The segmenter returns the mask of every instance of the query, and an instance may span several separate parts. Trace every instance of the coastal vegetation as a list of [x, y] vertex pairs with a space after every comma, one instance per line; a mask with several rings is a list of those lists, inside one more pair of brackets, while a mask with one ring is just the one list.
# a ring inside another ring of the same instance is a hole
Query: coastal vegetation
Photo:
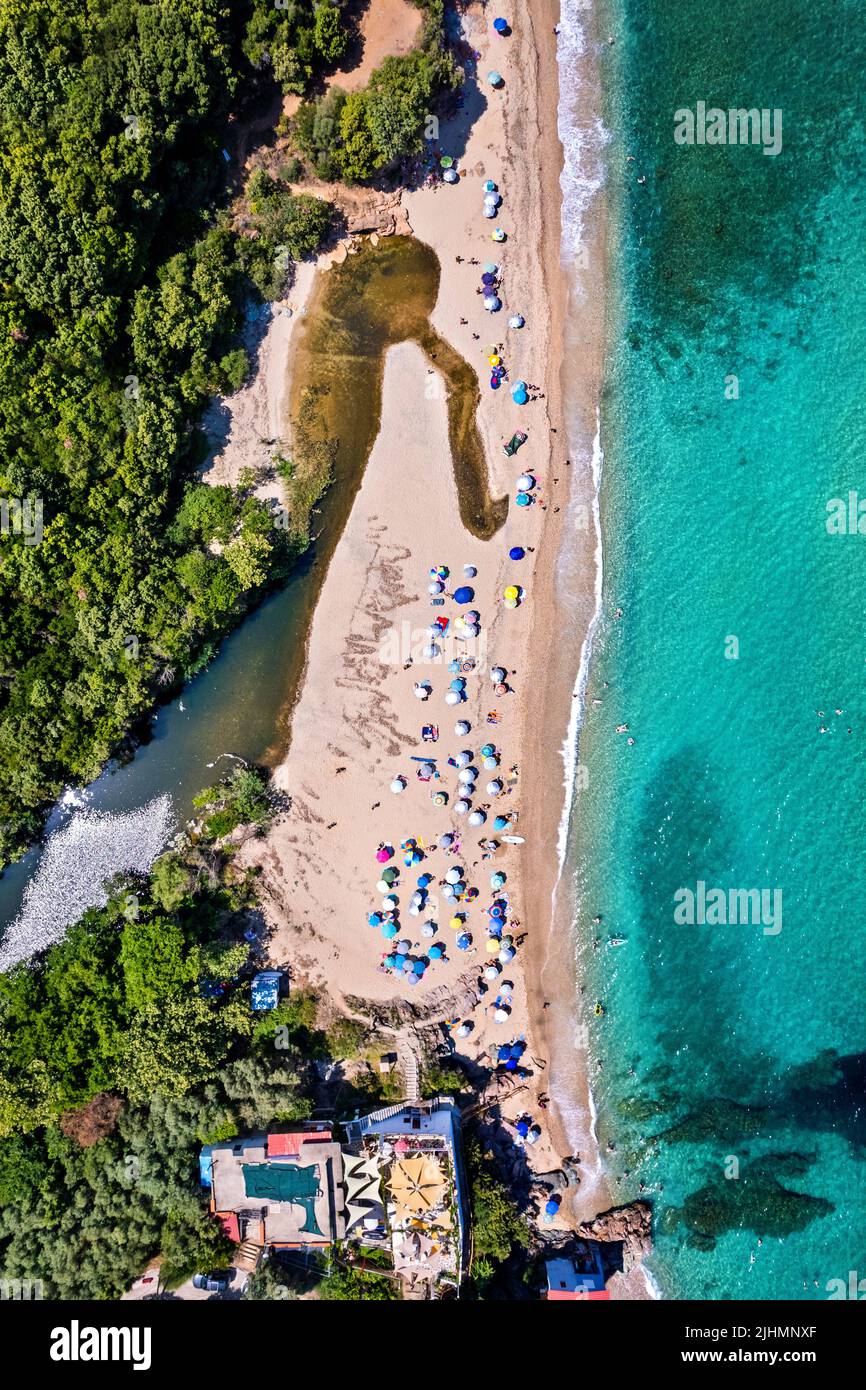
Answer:
[[[330, 208], [261, 178], [252, 189], [252, 234], [236, 237], [223, 210], [233, 105], [274, 79], [259, 43], [272, 20], [280, 26], [280, 70], [295, 64], [306, 82], [342, 53], [343, 11], [299, 2], [283, 10], [261, 2], [229, 8], [216, 0], [180, 0], [170, 7], [127, 0], [57, 6], [6, 0], [0, 9], [0, 497], [37, 509], [38, 528], [0, 538], [0, 866], [38, 831], [44, 808], [67, 782], [90, 780], [145, 719], [151, 707], [208, 661], [219, 639], [288, 570], [307, 539], [303, 524], [288, 530], [265, 504], [245, 493], [215, 488], [213, 497], [193, 480], [206, 446], [196, 423], [207, 398], [241, 386], [249, 364], [237, 337], [250, 296], [268, 297], [284, 284], [292, 261], [313, 252], [328, 228]], [[293, 34], [295, 58], [282, 50]]]

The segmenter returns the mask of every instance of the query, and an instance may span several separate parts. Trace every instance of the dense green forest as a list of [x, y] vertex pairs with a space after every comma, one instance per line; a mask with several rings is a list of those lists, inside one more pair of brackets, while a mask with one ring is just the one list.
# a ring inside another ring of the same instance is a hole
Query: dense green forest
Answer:
[[[236, 237], [227, 209], [232, 117], [275, 82], [305, 92], [342, 54], [357, 17], [343, 6], [299, 0], [278, 7], [269, 1], [172, 0], [171, 4], [116, 0], [0, 0], [0, 735], [0, 867], [38, 831], [44, 809], [66, 782], [91, 780], [158, 701], [208, 661], [219, 639], [290, 565], [309, 540], [305, 531], [246, 492], [206, 488], [195, 481], [205, 446], [198, 416], [209, 397], [241, 386], [249, 367], [237, 336], [250, 295], [273, 297], [284, 290], [291, 263], [314, 250], [328, 230], [330, 207], [261, 178], [252, 190], [255, 237]], [[397, 126], [357, 163], [356, 175], [417, 146], [423, 112], [449, 75], [429, 33], [441, 26], [441, 0], [429, 0], [424, 53], [401, 62], [388, 79]], [[380, 80], [370, 111], [385, 106]]]

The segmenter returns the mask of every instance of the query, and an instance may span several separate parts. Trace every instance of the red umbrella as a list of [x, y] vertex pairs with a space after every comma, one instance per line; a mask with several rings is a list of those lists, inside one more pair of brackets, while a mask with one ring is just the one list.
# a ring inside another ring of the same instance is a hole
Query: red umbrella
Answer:
[[393, 850], [383, 845], [377, 851], [376, 858], [379, 863], [386, 863], [393, 855]]

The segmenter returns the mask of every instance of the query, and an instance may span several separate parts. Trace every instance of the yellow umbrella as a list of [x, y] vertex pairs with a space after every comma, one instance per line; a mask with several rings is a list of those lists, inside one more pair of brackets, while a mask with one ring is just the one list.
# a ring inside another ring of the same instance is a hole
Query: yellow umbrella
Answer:
[[488, 954], [498, 954], [500, 947], [500, 943], [498, 939], [494, 937], [490, 937], [487, 941], [486, 946], [486, 950]]
[[458, 930], [462, 928], [463, 924], [463, 919], [459, 916], [454, 915], [450, 920], [449, 926], [454, 930]]
[[517, 600], [519, 593], [517, 586], [508, 586], [504, 591], [504, 596], [506, 600]]
[[504, 606], [509, 609], [515, 609], [519, 606], [517, 599], [506, 599], [504, 602]]
[[488, 359], [490, 366], [498, 366], [500, 363], [500, 357], [496, 354], [491, 354]]

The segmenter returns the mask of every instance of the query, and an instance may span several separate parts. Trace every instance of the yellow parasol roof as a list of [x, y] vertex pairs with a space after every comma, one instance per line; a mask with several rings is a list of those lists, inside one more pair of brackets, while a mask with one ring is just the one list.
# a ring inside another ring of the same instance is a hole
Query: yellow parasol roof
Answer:
[[393, 1165], [388, 1185], [397, 1207], [406, 1209], [410, 1213], [426, 1212], [443, 1200], [446, 1194], [446, 1186], [439, 1164], [433, 1156], [423, 1155], [414, 1158], [402, 1159]]

